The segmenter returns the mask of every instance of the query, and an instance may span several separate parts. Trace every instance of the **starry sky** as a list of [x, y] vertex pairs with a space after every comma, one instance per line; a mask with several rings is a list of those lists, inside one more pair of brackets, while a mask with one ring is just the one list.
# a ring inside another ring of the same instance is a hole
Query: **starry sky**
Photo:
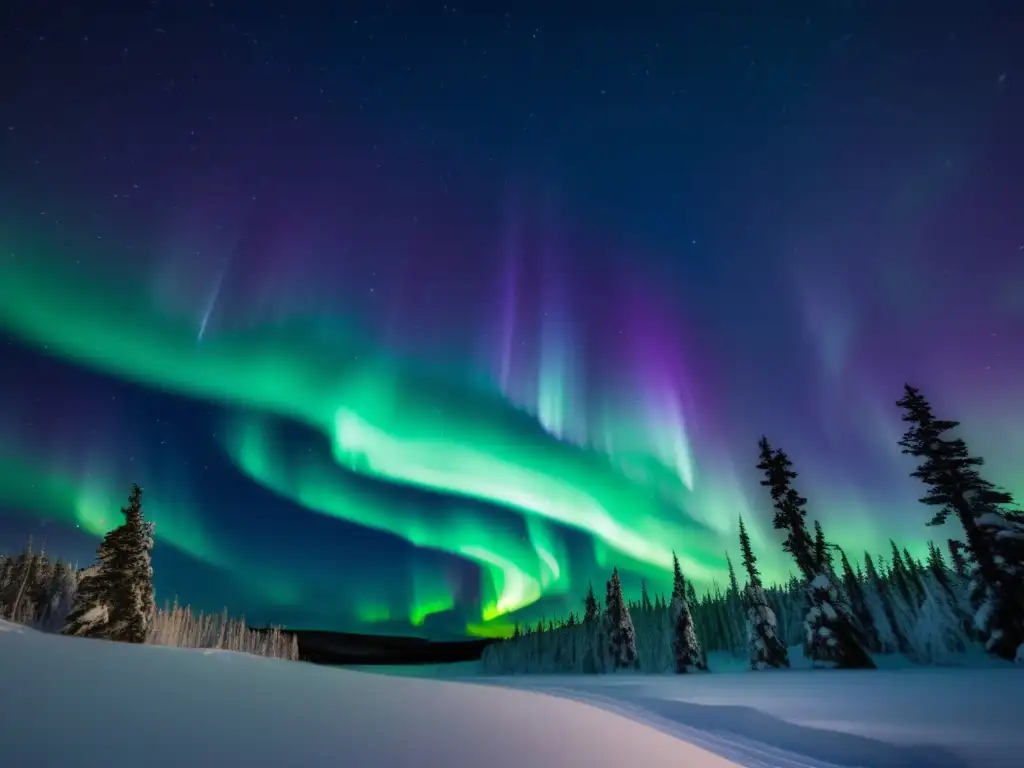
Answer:
[[563, 615], [616, 564], [628, 590], [667, 588], [673, 549], [701, 589], [723, 583], [742, 514], [769, 576], [789, 576], [755, 466], [761, 433], [791, 454], [810, 513], [850, 553], [886, 551], [891, 536], [915, 551], [958, 532], [926, 527], [894, 403], [905, 380], [923, 389], [941, 414], [956, 418], [995, 481], [1024, 494], [1019, 461], [1024, 452], [1024, 59], [1009, 4], [971, 4], [972, 12], [883, 13], [868, 3], [787, 3], [785, 12], [743, 2], [685, 10], [559, 9], [533, 2], [461, 8], [431, 3], [107, 2], [14, 5], [0, 32], [0, 464], [0, 544], [15, 549], [29, 534], [59, 555], [86, 563], [136, 481], [145, 487], [146, 514], [158, 524], [154, 564], [158, 597], [244, 614], [254, 623], [446, 637], [504, 633], [514, 620]]

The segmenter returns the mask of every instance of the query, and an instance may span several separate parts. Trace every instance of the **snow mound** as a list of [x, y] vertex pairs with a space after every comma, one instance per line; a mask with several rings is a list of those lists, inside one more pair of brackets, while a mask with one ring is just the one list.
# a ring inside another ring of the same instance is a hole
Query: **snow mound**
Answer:
[[485, 764], [490, 768], [639, 765], [649, 768], [737, 768], [737, 764], [649, 726], [593, 706], [534, 692], [429, 679], [382, 676], [237, 654], [169, 653], [161, 648], [55, 636], [0, 622], [0, 678], [5, 698], [0, 710], [0, 765], [39, 768], [225, 766], [229, 765], [378, 768], [455, 768]]

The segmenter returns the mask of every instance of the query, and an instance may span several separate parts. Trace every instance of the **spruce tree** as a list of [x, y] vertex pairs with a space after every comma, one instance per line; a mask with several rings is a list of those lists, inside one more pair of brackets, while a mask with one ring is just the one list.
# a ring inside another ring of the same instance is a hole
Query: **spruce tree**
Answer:
[[727, 625], [730, 635], [730, 643], [729, 650], [735, 654], [745, 645], [744, 640], [745, 609], [741, 592], [734, 567], [730, 556], [726, 552], [726, 557], [729, 579], [729, 589], [725, 605]]
[[742, 518], [740, 518], [739, 525], [740, 546], [743, 557], [743, 564], [748, 576], [748, 584], [745, 589], [745, 606], [747, 614], [747, 632], [750, 654], [750, 664], [752, 670], [761, 670], [767, 667], [789, 667], [788, 651], [778, 636], [777, 619], [767, 600], [754, 554]]
[[144, 643], [155, 611], [150, 554], [153, 544], [153, 524], [145, 521], [142, 506], [142, 488], [133, 484], [128, 507], [121, 509], [125, 522], [105, 535], [97, 551], [97, 567], [80, 583], [74, 606], [62, 633], [70, 635], [104, 638], [123, 642]]
[[600, 609], [593, 590], [592, 581], [588, 585], [588, 591], [584, 601], [585, 610], [583, 620], [584, 623], [590, 625], [596, 622], [600, 617]]
[[692, 581], [685, 581], [685, 587], [687, 599], [692, 607], [696, 607], [700, 604]]
[[641, 580], [641, 600], [640, 604], [641, 610], [645, 613], [649, 613], [652, 611], [653, 607], [650, 599], [648, 593], [645, 580]]
[[814, 558], [817, 565], [817, 571], [820, 573], [831, 573], [833, 570], [833, 561], [829, 543], [826, 541], [820, 521], [816, 520], [814, 524], [815, 531], [814, 546]]
[[607, 614], [608, 622], [608, 646], [614, 669], [637, 668], [636, 635], [628, 607], [624, 599], [618, 573], [616, 568], [609, 583]]
[[870, 554], [865, 551], [864, 558], [864, 563], [866, 582], [870, 587], [880, 606], [882, 615], [890, 630], [898, 651], [905, 654], [909, 653], [909, 642], [897, 619], [888, 586], [879, 573]]
[[686, 600], [686, 593], [685, 582], [678, 559], [674, 551], [673, 554], [673, 587], [670, 602], [670, 606], [675, 606], [678, 600]]
[[64, 625], [69, 614], [73, 607], [78, 586], [76, 575], [71, 565], [62, 561], [56, 561], [46, 598], [45, 606], [40, 617], [41, 627], [45, 632], [60, 632]]
[[890, 539], [891, 550], [892, 554], [892, 565], [890, 571], [890, 579], [899, 594], [910, 608], [914, 608], [917, 604], [916, 597], [912, 591], [911, 584], [911, 577], [909, 571], [904, 562], [903, 557], [895, 542]]
[[937, 582], [947, 594], [951, 598], [955, 597], [951, 580], [940, 550], [932, 541], [928, 541], [928, 567], [931, 574]]
[[769, 489], [774, 506], [773, 528], [787, 532], [782, 548], [793, 557], [798, 569], [808, 583], [813, 579], [817, 572], [813, 543], [807, 531], [805, 506], [807, 501], [792, 488], [791, 481], [798, 476], [792, 469], [792, 463], [784, 452], [774, 450], [764, 435], [759, 442], [760, 458], [757, 468], [765, 473], [765, 479], [759, 483]]
[[877, 653], [882, 650], [875, 624], [868, 606], [861, 581], [854, 572], [844, 550], [838, 548], [841, 562], [843, 583], [853, 615], [857, 621], [869, 650]]
[[[739, 597], [739, 586], [735, 571], [730, 556], [726, 552], [726, 558], [729, 580], [729, 597]], [[742, 518], [740, 522], [742, 526]]]
[[923, 461], [911, 475], [920, 480], [928, 489], [920, 502], [938, 509], [928, 524], [941, 526], [951, 514], [956, 516], [964, 529], [967, 552], [970, 558], [971, 601], [975, 611], [975, 627], [981, 635], [989, 653], [1013, 661], [1024, 644], [1024, 525], [1019, 514], [1008, 509], [1013, 503], [1012, 496], [981, 476], [982, 458], [971, 455], [964, 440], [948, 436], [960, 423], [936, 418], [930, 404], [919, 390], [907, 384], [897, 405], [904, 411], [902, 419], [909, 426], [899, 443], [904, 453]]
[[844, 668], [874, 668], [874, 664], [862, 645], [862, 639], [845, 604], [826, 564], [824, 533], [821, 538], [823, 549], [820, 559], [816, 554], [815, 543], [807, 532], [805, 504], [807, 500], [796, 491], [791, 482], [798, 476], [785, 452], [773, 449], [765, 436], [759, 441], [760, 459], [758, 466], [766, 475], [761, 484], [769, 489], [775, 511], [772, 525], [787, 534], [782, 548], [791, 555], [806, 581], [809, 608], [805, 622], [805, 655], [815, 663]]
[[18, 623], [30, 623], [34, 620], [35, 608], [30, 597], [34, 584], [34, 578], [38, 567], [38, 563], [31, 536], [24, 550], [11, 559], [11, 568], [5, 593], [2, 597], [4, 611], [2, 617]]
[[672, 635], [672, 651], [675, 671], [681, 674], [697, 669], [706, 669], [706, 663], [695, 631], [690, 602], [687, 597], [687, 586], [677, 557], [673, 551], [673, 589], [669, 612], [671, 621]]

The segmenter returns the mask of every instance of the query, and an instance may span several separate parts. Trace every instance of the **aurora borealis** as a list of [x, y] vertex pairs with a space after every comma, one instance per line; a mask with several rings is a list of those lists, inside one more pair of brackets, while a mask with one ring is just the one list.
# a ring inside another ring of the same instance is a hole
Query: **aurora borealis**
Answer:
[[512, 619], [562, 615], [616, 564], [628, 590], [666, 587], [673, 549], [698, 585], [722, 584], [742, 513], [767, 576], [788, 574], [753, 466], [762, 432], [792, 455], [812, 515], [849, 551], [884, 551], [891, 536], [915, 551], [954, 532], [925, 528], [909, 463], [895, 444], [902, 429], [894, 403], [905, 380], [921, 387], [942, 413], [958, 419], [995, 480], [1022, 494], [1024, 375], [1024, 162], [1017, 54], [1011, 35], [991, 19], [886, 20], [855, 9], [805, 16], [675, 14], [655, 22], [596, 16], [587, 25], [533, 11], [351, 10], [330, 19], [296, 16], [284, 6], [216, 4], [85, 19], [71, 12], [24, 19], [5, 43], [17, 88], [0, 113], [0, 543], [11, 548], [30, 533], [63, 556], [86, 561], [134, 482], [142, 483], [159, 542], [154, 557], [158, 596], [295, 626], [447, 636], [505, 631]]

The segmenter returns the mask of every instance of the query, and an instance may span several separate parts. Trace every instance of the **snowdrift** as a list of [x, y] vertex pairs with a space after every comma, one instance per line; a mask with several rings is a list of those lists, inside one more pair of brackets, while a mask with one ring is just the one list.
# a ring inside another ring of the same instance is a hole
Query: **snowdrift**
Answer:
[[800, 670], [696, 674], [681, 676], [612, 674], [608, 675], [478, 677], [480, 683], [539, 691], [587, 702], [647, 724], [746, 766], [772, 768], [815, 768], [834, 765], [861, 768], [1020, 768], [1024, 763], [1024, 700], [1021, 696], [1024, 671], [1007, 664], [988, 668], [914, 668], [861, 671]]
[[0, 765], [42, 768], [118, 768], [231, 765], [351, 768], [453, 768], [486, 765], [490, 768], [639, 765], [649, 768], [736, 768], [736, 764], [656, 729], [593, 706], [533, 692], [428, 679], [389, 677], [230, 653], [211, 654], [168, 647], [127, 645], [44, 634], [0, 621]]

